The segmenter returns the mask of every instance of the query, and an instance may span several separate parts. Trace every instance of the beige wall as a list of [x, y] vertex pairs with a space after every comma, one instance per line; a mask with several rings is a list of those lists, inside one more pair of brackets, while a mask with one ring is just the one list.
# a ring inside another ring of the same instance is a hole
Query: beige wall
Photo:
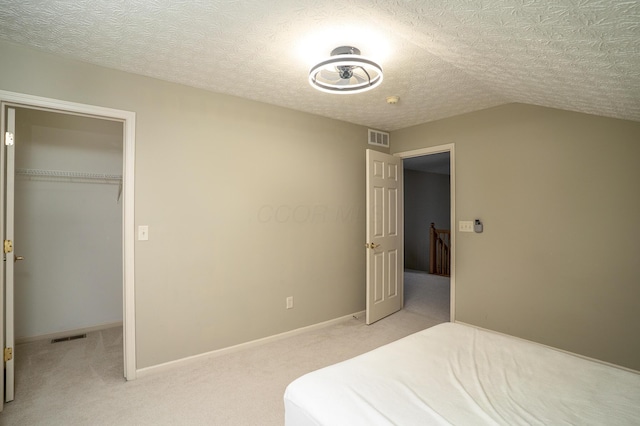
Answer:
[[[149, 225], [149, 242], [136, 242], [136, 294], [137, 368], [142, 368], [271, 335], [361, 311], [365, 306], [365, 277], [364, 228], [366, 128], [329, 119], [68, 60], [10, 44], [0, 43], [4, 66], [0, 68], [0, 89], [4, 90], [131, 111], [137, 113], [135, 225]], [[285, 297], [295, 296], [295, 309], [285, 310]]]
[[456, 197], [456, 221], [482, 218], [485, 233], [456, 233], [456, 319], [610, 362], [640, 370], [640, 270], [637, 265], [640, 255], [640, 123], [517, 104], [511, 104], [393, 132], [391, 136], [393, 153], [449, 143], [455, 143]]
[[[136, 145], [136, 223], [150, 225], [150, 241], [136, 243], [136, 289], [137, 367], [141, 368], [283, 332], [364, 309], [364, 151], [367, 147], [364, 127], [81, 63], [0, 42], [0, 53], [6, 66], [0, 67], [0, 89], [70, 101], [133, 111], [137, 114]], [[456, 220], [484, 219], [484, 234], [457, 234], [456, 304], [458, 320], [509, 333], [640, 370], [639, 272], [636, 265], [640, 252], [640, 209], [639, 192], [640, 124], [523, 105], [509, 105], [393, 132], [391, 141], [394, 153], [448, 143], [456, 143]], [[285, 296], [295, 296], [295, 309], [284, 310]]]

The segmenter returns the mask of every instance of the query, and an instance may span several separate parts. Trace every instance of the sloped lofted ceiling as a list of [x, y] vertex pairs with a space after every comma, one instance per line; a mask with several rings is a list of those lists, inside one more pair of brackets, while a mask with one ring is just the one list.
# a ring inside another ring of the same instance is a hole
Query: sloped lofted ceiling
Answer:
[[[36, 0], [3, 0], [0, 10], [0, 39], [91, 63], [303, 111], [389, 131], [502, 104], [519, 102], [625, 119], [640, 121], [640, 0], [435, 0], [415, 1], [393, 0], [200, 0], [76, 0], [72, 1]], [[384, 83], [370, 92], [348, 95], [325, 94], [310, 87], [307, 81], [309, 68], [340, 45], [352, 45], [384, 66]], [[386, 96], [400, 96], [399, 104], [387, 105]]]

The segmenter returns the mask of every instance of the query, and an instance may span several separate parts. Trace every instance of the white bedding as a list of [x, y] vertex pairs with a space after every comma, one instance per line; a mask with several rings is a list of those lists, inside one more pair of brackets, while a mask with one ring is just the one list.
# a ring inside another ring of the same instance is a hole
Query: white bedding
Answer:
[[285, 425], [290, 426], [321, 425], [480, 425], [484, 424], [519, 425], [640, 425], [640, 375], [568, 354], [537, 344], [459, 324], [445, 323], [417, 333], [357, 357], [305, 375], [290, 383], [285, 392]]

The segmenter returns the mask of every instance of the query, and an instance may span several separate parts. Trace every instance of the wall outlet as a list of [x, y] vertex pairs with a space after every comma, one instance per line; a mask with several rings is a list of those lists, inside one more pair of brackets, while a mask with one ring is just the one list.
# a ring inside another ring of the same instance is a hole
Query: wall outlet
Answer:
[[293, 307], [293, 296], [290, 296], [286, 298], [286, 309], [292, 309]]
[[459, 231], [462, 232], [474, 232], [474, 222], [472, 221], [459, 221]]

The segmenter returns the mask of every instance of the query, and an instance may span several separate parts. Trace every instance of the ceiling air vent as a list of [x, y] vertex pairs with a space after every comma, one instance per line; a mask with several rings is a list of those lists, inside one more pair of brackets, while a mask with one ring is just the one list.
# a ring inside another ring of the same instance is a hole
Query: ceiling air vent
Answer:
[[368, 142], [370, 145], [374, 145], [383, 147], [388, 148], [389, 146], [389, 133], [369, 129], [368, 132], [369, 137], [368, 138]]

